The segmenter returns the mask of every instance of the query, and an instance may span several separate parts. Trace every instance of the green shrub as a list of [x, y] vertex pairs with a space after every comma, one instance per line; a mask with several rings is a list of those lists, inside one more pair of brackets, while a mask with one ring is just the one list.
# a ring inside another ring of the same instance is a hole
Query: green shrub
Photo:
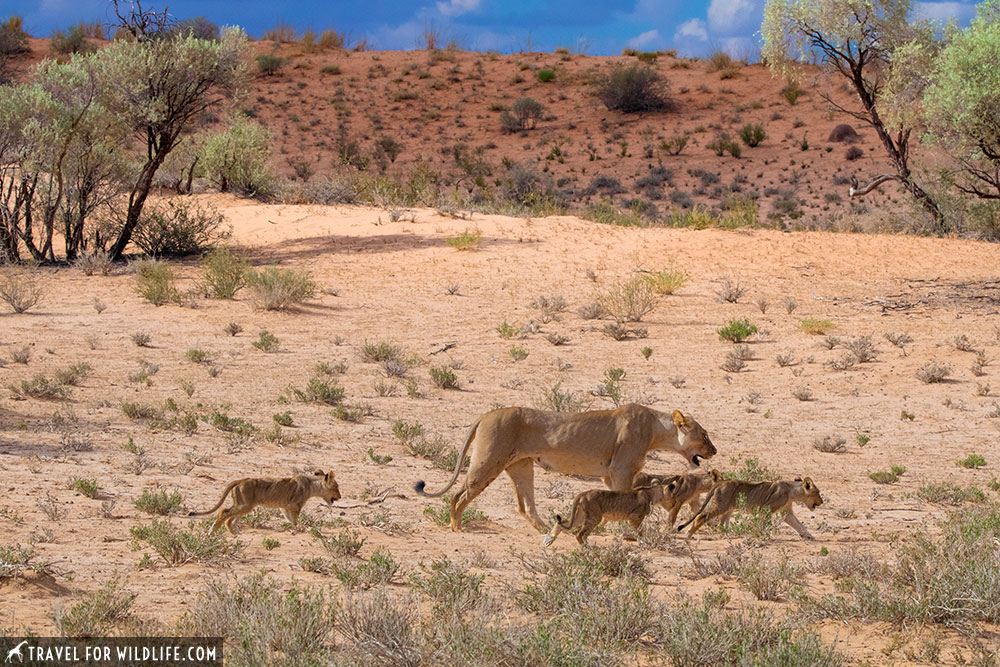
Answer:
[[[450, 525], [450, 504], [451, 500], [450, 496], [443, 496], [440, 506], [430, 506], [424, 509], [423, 514], [428, 517], [437, 525], [442, 527]], [[468, 524], [486, 522], [490, 518], [473, 505], [469, 505], [463, 512], [460, 524], [464, 526]]]
[[273, 54], [262, 54], [257, 56], [256, 61], [259, 72], [268, 76], [272, 76], [278, 72], [285, 64], [285, 59]]
[[789, 82], [781, 91], [782, 96], [790, 105], [794, 105], [803, 92], [796, 82]]
[[223, 193], [232, 190], [248, 196], [267, 195], [273, 190], [275, 178], [270, 167], [269, 133], [262, 125], [244, 116], [240, 115], [233, 118], [228, 128], [207, 138], [200, 152], [200, 164], [206, 175]]
[[212, 353], [205, 350], [195, 348], [191, 348], [185, 351], [185, 357], [189, 362], [201, 364], [208, 364], [212, 359]]
[[617, 110], [626, 113], [670, 110], [674, 108], [674, 103], [666, 94], [667, 82], [657, 71], [648, 65], [635, 64], [629, 65], [619, 64], [613, 66], [606, 74], [598, 75], [594, 83], [595, 94], [609, 110]]
[[869, 473], [869, 478], [877, 484], [895, 484], [898, 480], [898, 475], [892, 471], [878, 471]]
[[414, 573], [409, 576], [410, 585], [426, 594], [434, 601], [433, 611], [437, 615], [450, 616], [454, 614], [462, 614], [472, 610], [485, 600], [485, 593], [480, 589], [486, 575], [480, 574], [469, 574], [466, 569], [445, 557], [431, 562], [429, 566], [420, 563], [421, 573]]
[[146, 542], [163, 560], [169, 566], [176, 566], [191, 562], [202, 563], [211, 563], [236, 558], [242, 553], [243, 544], [227, 537], [225, 532], [211, 533], [206, 529], [195, 529], [194, 524], [189, 522], [189, 530], [184, 530], [173, 527], [168, 519], [155, 520], [150, 524], [140, 524], [131, 528], [130, 533], [137, 547]]
[[76, 386], [92, 372], [92, 367], [87, 362], [80, 362], [65, 369], [55, 371], [54, 376], [55, 380], [60, 384], [68, 386]]
[[205, 272], [205, 282], [211, 296], [220, 299], [232, 299], [238, 291], [246, 285], [246, 274], [250, 267], [249, 261], [243, 256], [235, 252], [228, 246], [220, 246], [209, 251], [202, 260], [202, 267]]
[[556, 76], [553, 70], [546, 69], [538, 70], [537, 77], [539, 82], [546, 83], [552, 81]]
[[458, 379], [454, 372], [447, 366], [431, 367], [429, 371], [433, 384], [438, 387], [444, 389], [459, 389], [459, 383]]
[[716, 331], [720, 340], [735, 343], [741, 343], [758, 331], [757, 327], [751, 323], [746, 319], [740, 320], [730, 320], [726, 326]]
[[651, 284], [642, 278], [633, 279], [617, 282], [607, 287], [598, 294], [597, 301], [605, 313], [615, 319], [617, 323], [628, 322], [639, 322], [656, 307], [656, 297]]
[[52, 53], [56, 55], [70, 55], [80, 53], [88, 53], [94, 51], [95, 47], [92, 43], [87, 41], [83, 26], [78, 24], [69, 28], [65, 31], [56, 30], [52, 32], [49, 45]]
[[176, 513], [180, 510], [182, 499], [180, 492], [176, 489], [169, 493], [164, 489], [144, 489], [141, 495], [134, 502], [136, 509], [145, 513], [164, 516], [169, 514]]
[[71, 488], [87, 498], [96, 498], [98, 494], [98, 485], [96, 481], [97, 480], [74, 477], [70, 483], [70, 488]]
[[167, 256], [180, 256], [199, 253], [228, 238], [232, 232], [226, 227], [226, 218], [222, 213], [208, 205], [204, 206], [186, 201], [182, 200], [168, 200], [165, 205], [147, 206], [132, 236], [132, 242], [147, 254], [154, 257]]
[[722, 156], [728, 151], [732, 157], [739, 158], [742, 150], [740, 144], [732, 140], [727, 133], [721, 133], [715, 137], [713, 141], [708, 143], [706, 147], [714, 152], [718, 156]]
[[39, 372], [29, 380], [23, 380], [19, 383], [10, 383], [9, 388], [14, 395], [21, 398], [32, 398], [46, 400], [64, 400], [69, 398], [70, 392], [65, 386], [55, 380], [50, 380]]
[[99, 589], [93, 593], [83, 596], [81, 600], [66, 610], [58, 609], [52, 619], [59, 637], [84, 637], [107, 636], [120, 629], [122, 625], [134, 620], [131, 610], [137, 594], [119, 590], [119, 580], [113, 579], [108, 581]]
[[175, 276], [173, 268], [169, 263], [157, 260], [141, 260], [135, 264], [136, 290], [141, 297], [156, 306], [178, 301], [180, 296], [175, 284]]
[[660, 271], [644, 275], [643, 278], [650, 286], [655, 293], [661, 295], [671, 295], [688, 281], [688, 277], [682, 270], [676, 269], [664, 269]]
[[957, 464], [962, 467], [970, 469], [974, 469], [982, 467], [986, 465], [986, 461], [985, 458], [977, 454], [971, 454], [964, 459], [958, 461]]
[[12, 15], [4, 22], [0, 26], [0, 75], [2, 75], [2, 61], [7, 57], [20, 55], [30, 52], [29, 36], [23, 29], [23, 21], [21, 17]]
[[301, 402], [315, 402], [327, 405], [338, 405], [343, 401], [344, 395], [344, 389], [317, 377], [315, 377], [309, 380], [305, 389], [301, 390], [294, 388], [290, 388], [291, 393], [294, 398]]
[[515, 101], [509, 110], [503, 110], [500, 117], [501, 127], [505, 132], [514, 132], [533, 129], [544, 112], [544, 105], [530, 97], [523, 97]]
[[262, 330], [257, 340], [252, 342], [251, 345], [255, 348], [263, 352], [270, 353], [276, 352], [280, 347], [280, 342], [278, 338], [266, 330]]
[[986, 501], [986, 496], [984, 492], [975, 486], [962, 487], [948, 482], [931, 482], [921, 486], [917, 491], [917, 496], [925, 501], [938, 504], [959, 505], [966, 503], [982, 503]]
[[290, 269], [282, 269], [275, 267], [267, 267], [259, 271], [247, 271], [247, 287], [251, 294], [250, 299], [251, 303], [255, 308], [263, 310], [285, 310], [302, 303], [314, 297], [318, 288], [308, 274]]
[[482, 238], [482, 234], [479, 229], [469, 230], [467, 229], [457, 236], [445, 238], [446, 243], [457, 250], [473, 250], [478, 248]]
[[749, 147], [756, 147], [766, 138], [766, 134], [763, 125], [759, 124], [746, 124], [741, 128], [739, 133], [742, 141]]

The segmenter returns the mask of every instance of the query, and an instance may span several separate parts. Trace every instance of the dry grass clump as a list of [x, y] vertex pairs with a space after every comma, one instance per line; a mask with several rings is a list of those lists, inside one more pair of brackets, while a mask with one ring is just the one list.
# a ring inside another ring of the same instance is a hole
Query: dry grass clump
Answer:
[[11, 269], [4, 272], [0, 277], [0, 298], [9, 305], [14, 312], [19, 314], [24, 313], [38, 305], [42, 298], [43, 292], [37, 272], [15, 270]]
[[246, 272], [247, 288], [250, 294], [250, 302], [253, 307], [260, 310], [286, 310], [309, 300], [315, 296], [317, 287], [307, 273], [289, 269], [282, 269], [275, 267], [267, 267], [258, 271], [251, 270]]
[[106, 252], [98, 250], [92, 253], [82, 254], [73, 262], [73, 266], [81, 271], [87, 276], [98, 274], [106, 276], [111, 274], [114, 268], [114, 263], [110, 260], [110, 255]]
[[741, 298], [746, 294], [748, 288], [733, 280], [727, 277], [721, 280], [719, 287], [716, 290], [717, 300], [724, 303], [738, 303]]
[[950, 366], [934, 361], [929, 361], [922, 366], [916, 373], [916, 377], [922, 382], [926, 384], [943, 382], [950, 374], [951, 370]]
[[688, 282], [688, 277], [682, 270], [668, 268], [660, 271], [644, 275], [643, 277], [655, 293], [661, 295], [671, 295]]
[[600, 292], [597, 297], [597, 302], [605, 313], [620, 323], [627, 322], [639, 322], [656, 307], [656, 296], [654, 290], [647, 281], [641, 278], [636, 278], [629, 280], [616, 282]]
[[800, 321], [798, 326], [803, 332], [809, 335], [821, 335], [825, 333], [835, 325], [831, 319], [809, 318], [805, 318]]

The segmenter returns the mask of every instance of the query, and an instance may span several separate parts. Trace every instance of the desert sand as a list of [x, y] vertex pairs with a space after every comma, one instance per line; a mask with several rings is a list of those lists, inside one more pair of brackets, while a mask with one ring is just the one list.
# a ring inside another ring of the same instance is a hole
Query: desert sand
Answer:
[[[682, 409], [705, 426], [719, 450], [711, 466], [734, 471], [749, 456], [786, 478], [808, 474], [819, 485], [826, 503], [814, 512], [796, 511], [817, 541], [804, 543], [789, 526], [781, 526], [764, 552], [809, 564], [824, 550], [868, 549], [889, 562], [899, 541], [935, 527], [948, 508], [918, 499], [916, 489], [932, 480], [987, 488], [999, 463], [996, 361], [973, 376], [974, 355], [949, 343], [962, 334], [995, 361], [1000, 340], [997, 246], [969, 240], [815, 232], [625, 229], [563, 217], [523, 219], [475, 214], [463, 220], [416, 208], [395, 222], [375, 208], [262, 205], [217, 194], [200, 198], [219, 206], [233, 224], [233, 242], [248, 248], [253, 262], [309, 271], [322, 289], [315, 300], [293, 312], [255, 312], [241, 294], [233, 301], [198, 299], [193, 307], [153, 306], [135, 295], [131, 274], [85, 277], [77, 268], [43, 268], [44, 301], [28, 314], [0, 314], [0, 475], [0, 520], [6, 544], [34, 542], [40, 559], [52, 562], [52, 576], [26, 576], [0, 585], [0, 627], [50, 633], [52, 612], [114, 577], [137, 594], [135, 612], [169, 627], [209, 579], [264, 571], [282, 581], [336, 585], [332, 577], [300, 571], [299, 559], [323, 553], [309, 533], [243, 525], [244, 556], [220, 566], [135, 567], [146, 549], [132, 550], [129, 528], [151, 519], [132, 504], [145, 488], [178, 489], [186, 509], [209, 508], [227, 481], [243, 476], [284, 476], [317, 468], [335, 470], [347, 509], [328, 509], [313, 499], [305, 512], [318, 519], [345, 518], [366, 540], [361, 556], [384, 546], [408, 573], [439, 556], [460, 559], [482, 551], [489, 586], [521, 585], [525, 575], [515, 554], [541, 552], [540, 537], [518, 513], [508, 480], [499, 478], [474, 503], [490, 519], [456, 534], [429, 521], [423, 509], [441, 505], [411, 491], [418, 478], [437, 490], [451, 475], [406, 452], [390, 431], [396, 419], [422, 423], [426, 434], [460, 447], [468, 427], [480, 414], [497, 406], [541, 406], [543, 392], [557, 383], [596, 409], [613, 405], [593, 392], [609, 367], [625, 369], [625, 396], [663, 410]], [[684, 270], [690, 281], [641, 321], [649, 337], [617, 342], [600, 331], [607, 321], [582, 319], [576, 311], [613, 282], [667, 267]], [[204, 421], [191, 436], [134, 423], [121, 414], [123, 401], [161, 404], [168, 399], [199, 414], [218, 409], [265, 429], [276, 412], [290, 411], [295, 422], [280, 445], [259, 438], [238, 449]], [[678, 537], [657, 548], [639, 545], [654, 574], [653, 595], [723, 586], [737, 602], [757, 603], [736, 581], [692, 576], [691, 557], [720, 554], [732, 540], [708, 529], [690, 544]], [[333, 381], [345, 388], [346, 404], [371, 407], [360, 423], [338, 421], [327, 406], [278, 400], [291, 387], [305, 387], [318, 361], [347, 366]], [[893, 627], [828, 621], [818, 625], [824, 638], [857, 660], [883, 664]], [[85, 360], [94, 370], [67, 402], [14, 399], [8, 385]], [[877, 359], [840, 372], [827, 365], [845, 352], [800, 329], [802, 318], [831, 319], [830, 334], [845, 340], [869, 334], [878, 350]], [[537, 504], [543, 518], [566, 509], [574, 493], [600, 484], [536, 469]], [[715, 330], [738, 318], [747, 318], [760, 329], [748, 342], [754, 356], [739, 373], [719, 368], [732, 344], [720, 341]], [[398, 344], [416, 363], [403, 381], [388, 378], [361, 354], [365, 342]], [[565, 297], [569, 308], [547, 323], [529, 304], [540, 295]], [[924, 385], [914, 374], [929, 360], [950, 365], [948, 381]], [[153, 466], [137, 475], [127, 471], [127, 439], [144, 448]], [[436, 389], [427, 370], [447, 363], [455, 369], [459, 390]], [[648, 461], [646, 472], [684, 472], [683, 459], [665, 452]], [[471, 228], [483, 233], [478, 250], [457, 251], [445, 240]], [[907, 468], [897, 485], [877, 485], [867, 475], [896, 463]], [[496, 333], [502, 322], [521, 327], [534, 319], [538, 332], [507, 341]], [[747, 289], [737, 303], [721, 303], [715, 292], [725, 278]], [[201, 275], [197, 259], [179, 262], [182, 289], [194, 288]], [[67, 486], [74, 476], [97, 480], [100, 495], [89, 500]], [[266, 354], [250, 346], [262, 329], [280, 339], [280, 351]], [[845, 453], [822, 453], [812, 445], [825, 436], [845, 438]], [[128, 380], [143, 360], [160, 366], [149, 385]], [[190, 348], [208, 350], [219, 375], [184, 357]], [[832, 591], [829, 577], [808, 575], [807, 594]], [[882, 338], [886, 331], [911, 335], [905, 354]], [[987, 459], [985, 468], [966, 470], [955, 463], [973, 452]], [[27, 366], [11, 362], [6, 351], [26, 345], [32, 349]], [[66, 516], [52, 521], [38, 504], [51, 500]], [[150, 348], [138, 348], [129, 338], [137, 330], [151, 334]], [[396, 396], [378, 396], [377, 383], [397, 385]], [[609, 531], [590, 539], [600, 545], [622, 538]], [[575, 540], [565, 535], [551, 549], [576, 549]], [[961, 648], [965, 639], [948, 631], [944, 645]], [[796, 361], [782, 368], [774, 358], [788, 350]], [[369, 448], [392, 461], [379, 466], [368, 455]], [[234, 338], [222, 331], [232, 321], [243, 327]], [[569, 339], [558, 347], [545, 340], [553, 332]], [[528, 352], [521, 362], [511, 358], [512, 344]], [[117, 500], [108, 518], [99, 511], [107, 499]], [[281, 547], [265, 551], [262, 539], [277, 538]], [[408, 395], [405, 380], [414, 380], [419, 397]], [[764, 314], [755, 303], [760, 295], [771, 303]], [[383, 503], [358, 506], [389, 491]], [[195, 385], [190, 398], [180, 387], [185, 380]], [[811, 400], [792, 396], [805, 387]], [[786, 296], [798, 304], [786, 313]]]

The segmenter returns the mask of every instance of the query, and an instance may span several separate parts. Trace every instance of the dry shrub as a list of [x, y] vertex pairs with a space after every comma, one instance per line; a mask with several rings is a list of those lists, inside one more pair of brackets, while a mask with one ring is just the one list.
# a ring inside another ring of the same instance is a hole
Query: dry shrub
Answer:
[[0, 298], [10, 306], [15, 313], [23, 313], [35, 307], [41, 300], [43, 292], [37, 272], [16, 270], [11, 269], [0, 276]]
[[656, 294], [648, 282], [640, 277], [629, 280], [616, 282], [598, 294], [597, 300], [604, 312], [619, 322], [639, 322], [656, 307]]
[[248, 271], [246, 275], [247, 287], [250, 293], [250, 301], [254, 308], [261, 310], [285, 310], [302, 303], [314, 297], [318, 288], [311, 279], [308, 273], [274, 267], [267, 267], [259, 271]]

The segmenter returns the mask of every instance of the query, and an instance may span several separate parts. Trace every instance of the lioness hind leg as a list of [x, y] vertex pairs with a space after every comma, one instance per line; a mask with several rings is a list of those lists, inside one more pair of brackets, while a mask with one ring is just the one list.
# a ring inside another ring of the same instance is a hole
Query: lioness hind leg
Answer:
[[249, 505], [234, 505], [220, 513], [220, 521], [223, 521], [230, 533], [234, 535], [238, 534], [237, 523], [239, 519], [253, 510], [253, 506]]
[[523, 459], [507, 467], [506, 471], [512, 482], [517, 500], [519, 513], [526, 519], [541, 533], [547, 533], [547, 526], [538, 515], [535, 507], [533, 479], [533, 467], [534, 463], [532, 459]]

